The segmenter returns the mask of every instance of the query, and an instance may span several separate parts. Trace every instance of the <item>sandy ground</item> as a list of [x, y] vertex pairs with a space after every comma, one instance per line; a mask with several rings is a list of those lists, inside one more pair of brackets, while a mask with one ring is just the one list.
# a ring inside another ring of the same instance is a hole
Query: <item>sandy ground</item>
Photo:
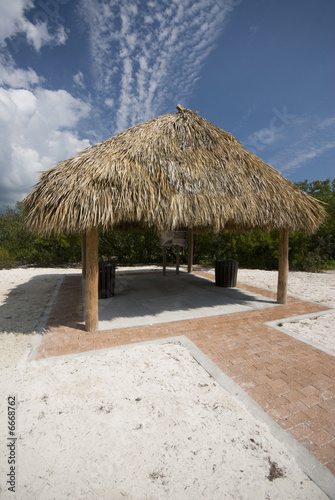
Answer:
[[[0, 414], [0, 455], [6, 459], [0, 461], [0, 497], [23, 499], [178, 499], [291, 499], [312, 500], [328, 498], [302, 471], [282, 443], [235, 398], [225, 391], [194, 359], [186, 348], [179, 344], [141, 345], [73, 356], [28, 362], [32, 342], [38, 338], [34, 330], [61, 274], [80, 271], [57, 269], [16, 269], [0, 271], [0, 337], [1, 347], [0, 370], [1, 389]], [[318, 274], [290, 273], [289, 293], [334, 307], [335, 272]], [[331, 314], [289, 325], [300, 335], [334, 350], [331, 328], [335, 315]], [[8, 424], [8, 399], [11, 395], [16, 398], [15, 494], [8, 490], [9, 461], [11, 454]], [[239, 270], [239, 281], [269, 289], [276, 289], [277, 272]]]
[[[290, 272], [288, 283], [288, 294], [309, 301], [323, 304], [331, 308], [335, 308], [335, 271], [327, 271], [320, 273]], [[333, 313], [283, 324], [285, 329], [293, 332], [301, 337], [314, 342], [319, 345], [335, 351], [335, 336], [334, 331], [335, 317], [335, 313]], [[242, 282], [254, 285], [254, 286], [271, 290], [276, 291], [277, 287], [277, 272], [273, 271], [243, 270], [239, 270], [238, 278]]]

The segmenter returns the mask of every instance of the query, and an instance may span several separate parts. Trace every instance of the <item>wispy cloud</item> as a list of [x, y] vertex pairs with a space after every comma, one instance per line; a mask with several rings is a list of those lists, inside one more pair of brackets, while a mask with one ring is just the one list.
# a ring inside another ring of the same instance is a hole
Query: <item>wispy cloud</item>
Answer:
[[333, 142], [328, 142], [320, 145], [314, 146], [309, 146], [303, 150], [297, 151], [296, 156], [286, 163], [281, 169], [282, 173], [286, 172], [286, 173], [296, 169], [302, 167], [305, 162], [318, 157], [330, 150], [335, 148], [335, 141]]
[[238, 3], [227, 0], [151, 0], [144, 2], [140, 0], [111, 0], [107, 1], [81, 0], [81, 12], [88, 24], [90, 36], [90, 49], [96, 80], [96, 85], [102, 100], [114, 104], [111, 109], [114, 125], [112, 132], [117, 132], [151, 117], [162, 111], [168, 100], [185, 99], [189, 96], [198, 78], [201, 69], [223, 27], [226, 17]]
[[84, 79], [84, 76], [82, 72], [80, 71], [74, 75], [73, 78], [75, 84], [79, 87], [83, 89], [87, 88], [86, 87]]
[[295, 170], [304, 166], [310, 160], [320, 157], [329, 151], [335, 148], [335, 116], [331, 116], [317, 123], [302, 135], [300, 139], [294, 142], [284, 151], [273, 158], [270, 162], [274, 167], [279, 169], [283, 174], [287, 174]]

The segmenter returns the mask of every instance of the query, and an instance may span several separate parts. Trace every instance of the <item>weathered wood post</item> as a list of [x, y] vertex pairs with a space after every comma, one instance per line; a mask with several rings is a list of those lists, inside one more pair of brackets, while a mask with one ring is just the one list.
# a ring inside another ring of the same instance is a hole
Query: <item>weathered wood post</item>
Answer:
[[86, 233], [83, 233], [81, 237], [81, 248], [82, 266], [82, 277], [85, 281], [86, 277]]
[[85, 296], [85, 330], [91, 332], [97, 330], [98, 326], [98, 278], [99, 274], [98, 261], [98, 227], [94, 227], [86, 232], [86, 273]]
[[284, 228], [279, 230], [279, 250], [278, 273], [277, 301], [280, 304], [286, 304], [287, 300], [287, 287], [288, 283], [289, 261], [288, 255], [289, 251], [289, 228]]
[[188, 229], [188, 273], [191, 273], [193, 268], [193, 263], [194, 243], [194, 237], [193, 228], [189, 228], [191, 229]]

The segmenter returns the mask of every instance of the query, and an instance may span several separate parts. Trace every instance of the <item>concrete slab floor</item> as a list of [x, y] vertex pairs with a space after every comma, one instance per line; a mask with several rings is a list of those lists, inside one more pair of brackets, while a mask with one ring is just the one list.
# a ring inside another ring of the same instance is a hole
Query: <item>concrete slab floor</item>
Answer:
[[170, 273], [164, 276], [160, 273], [134, 274], [120, 274], [116, 273], [115, 295], [111, 298], [99, 300], [99, 331], [170, 322], [172, 315], [174, 321], [246, 311], [277, 306], [275, 299], [265, 297], [259, 294], [236, 288], [227, 288], [215, 286], [212, 280], [208, 278], [185, 273], [175, 274]]

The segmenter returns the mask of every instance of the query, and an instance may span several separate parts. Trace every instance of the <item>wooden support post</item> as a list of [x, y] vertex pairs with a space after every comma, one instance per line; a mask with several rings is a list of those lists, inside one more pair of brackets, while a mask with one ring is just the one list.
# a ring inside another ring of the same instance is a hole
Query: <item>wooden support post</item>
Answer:
[[163, 275], [166, 275], [166, 247], [163, 247]]
[[85, 296], [85, 330], [91, 332], [97, 330], [98, 326], [98, 278], [99, 274], [98, 255], [98, 228], [95, 227], [87, 231], [86, 236], [86, 273]]
[[86, 233], [83, 233], [81, 237], [81, 248], [82, 266], [82, 277], [85, 281], [86, 277]]
[[176, 248], [177, 253], [176, 254], [176, 274], [179, 275], [179, 268], [180, 252], [180, 248], [178, 245]]
[[188, 273], [191, 273], [192, 271], [193, 265], [193, 261], [194, 243], [194, 239], [193, 228], [190, 228], [188, 231]]
[[287, 300], [287, 287], [288, 283], [289, 261], [288, 257], [289, 243], [289, 229], [285, 228], [279, 230], [279, 256], [278, 275], [277, 302], [280, 304], [286, 304]]

